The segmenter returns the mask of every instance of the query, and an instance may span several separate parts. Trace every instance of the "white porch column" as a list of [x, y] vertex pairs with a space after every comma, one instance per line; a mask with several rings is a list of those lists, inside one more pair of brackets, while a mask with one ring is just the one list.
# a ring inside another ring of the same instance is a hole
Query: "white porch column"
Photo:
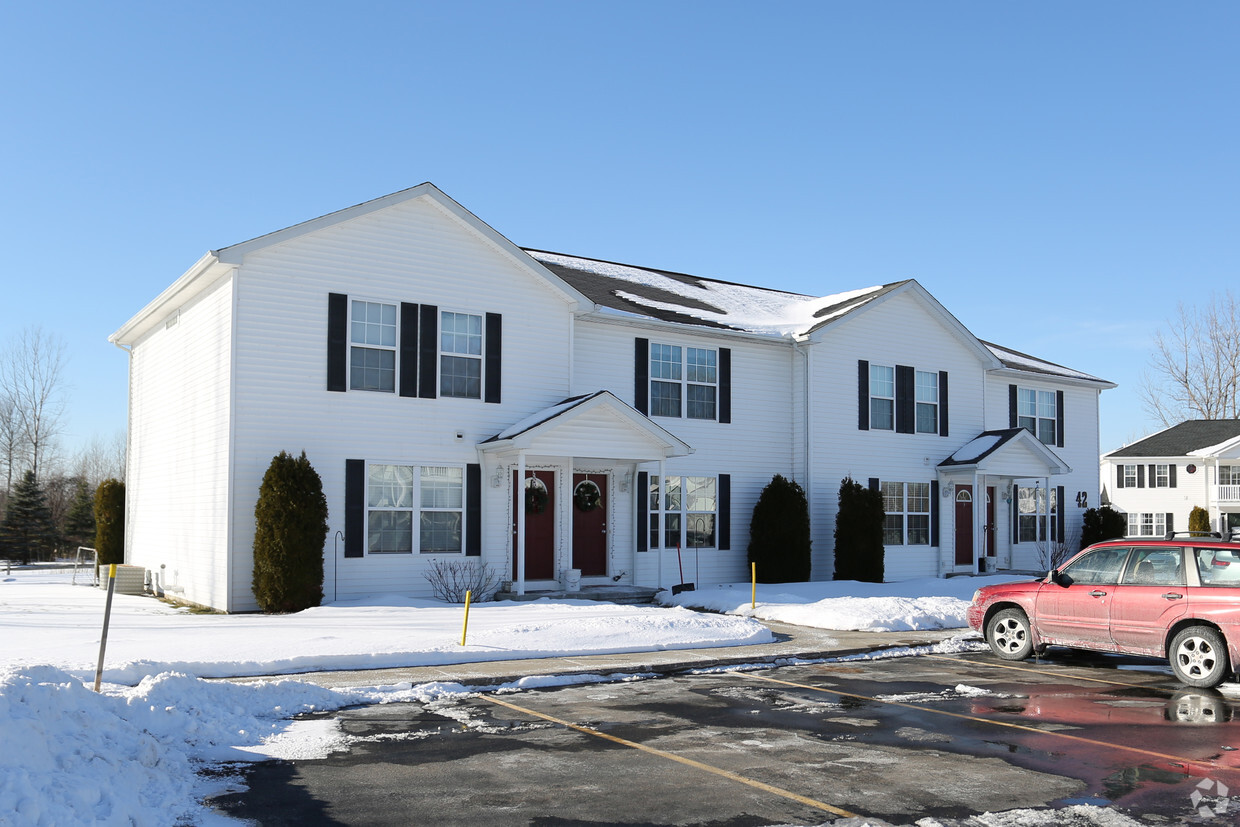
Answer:
[[664, 539], [666, 531], [665, 520], [666, 520], [665, 509], [666, 476], [665, 459], [660, 459], [659, 464], [658, 485], [656, 490], [659, 516], [659, 527], [656, 533], [659, 565], [658, 570], [658, 587], [663, 588]]
[[973, 519], [972, 529], [974, 538], [974, 551], [973, 572], [978, 573], [981, 568], [980, 562], [985, 556], [985, 533], [982, 527], [985, 519], [985, 503], [984, 492], [981, 487], [982, 478], [978, 471], [974, 470], [972, 482], [973, 494], [973, 505], [972, 509]]
[[522, 597], [525, 593], [526, 537], [525, 483], [526, 464], [525, 466], [526, 455], [524, 450], [518, 452], [517, 475], [518, 479], [515, 497], [515, 506], [517, 514], [517, 595]]

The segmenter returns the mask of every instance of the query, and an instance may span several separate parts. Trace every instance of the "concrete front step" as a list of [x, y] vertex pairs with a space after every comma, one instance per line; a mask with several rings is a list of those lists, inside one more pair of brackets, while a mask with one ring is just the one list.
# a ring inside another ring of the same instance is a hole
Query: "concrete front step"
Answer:
[[581, 587], [579, 591], [573, 592], [562, 590], [528, 591], [523, 595], [507, 592], [499, 592], [494, 595], [494, 600], [529, 601], [547, 598], [559, 600], [585, 600], [602, 601], [628, 605], [648, 605], [654, 602], [654, 597], [659, 590], [655, 588], [620, 585], [593, 585]]

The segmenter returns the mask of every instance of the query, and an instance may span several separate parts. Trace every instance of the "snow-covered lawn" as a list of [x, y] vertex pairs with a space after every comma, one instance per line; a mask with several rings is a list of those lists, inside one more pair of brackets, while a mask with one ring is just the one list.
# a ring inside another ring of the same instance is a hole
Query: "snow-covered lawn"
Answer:
[[[70, 573], [17, 570], [0, 578], [0, 823], [31, 825], [236, 825], [198, 803], [237, 781], [198, 771], [223, 762], [323, 756], [350, 743], [330, 720], [292, 720], [301, 713], [329, 711], [350, 705], [414, 700], [432, 702], [480, 691], [450, 682], [330, 689], [291, 679], [241, 684], [203, 678], [315, 670], [427, 665], [542, 656], [744, 645], [772, 640], [771, 633], [751, 618], [667, 608], [542, 601], [520, 604], [482, 604], [472, 608], [467, 646], [459, 646], [463, 609], [441, 603], [395, 599], [337, 604], [284, 616], [190, 614], [148, 598], [116, 595], [111, 620], [102, 693], [91, 691], [105, 599], [103, 590], [69, 583]], [[963, 585], [937, 579], [919, 584], [761, 586], [758, 613], [749, 610], [747, 585], [678, 595], [676, 602], [833, 628], [902, 628], [962, 625], [962, 618], [937, 601], [964, 601]], [[495, 691], [626, 678], [550, 675], [524, 679]], [[867, 595], [859, 600], [845, 597], [842, 590]], [[969, 593], [981, 580], [967, 581]]]
[[752, 605], [752, 586], [748, 583], [704, 587], [673, 596], [668, 592], [659, 593], [662, 604], [692, 608], [826, 629], [872, 631], [898, 631], [961, 628], [967, 626], [966, 613], [974, 590], [984, 585], [1030, 579], [1026, 576], [992, 575], [982, 577], [922, 578], [879, 584], [850, 581], [774, 584], [758, 584], [756, 591], [757, 608]]

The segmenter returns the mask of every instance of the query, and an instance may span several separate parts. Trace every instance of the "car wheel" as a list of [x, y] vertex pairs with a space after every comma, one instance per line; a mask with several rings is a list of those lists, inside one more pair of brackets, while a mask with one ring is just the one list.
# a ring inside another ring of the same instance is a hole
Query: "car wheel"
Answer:
[[1015, 608], [1008, 608], [1000, 611], [994, 615], [987, 627], [986, 640], [993, 652], [999, 657], [1006, 660], [1025, 660], [1031, 655], [1033, 648], [1030, 623], [1024, 612]]
[[1202, 688], [1214, 687], [1223, 681], [1230, 669], [1224, 640], [1216, 630], [1207, 626], [1191, 626], [1180, 631], [1173, 637], [1169, 650], [1169, 661], [1176, 678], [1185, 685]]

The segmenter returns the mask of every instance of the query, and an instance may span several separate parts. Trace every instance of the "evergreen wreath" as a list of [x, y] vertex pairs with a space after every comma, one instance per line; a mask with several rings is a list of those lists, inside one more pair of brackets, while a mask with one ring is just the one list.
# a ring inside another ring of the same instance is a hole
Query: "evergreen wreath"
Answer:
[[527, 481], [525, 496], [525, 505], [526, 513], [539, 514], [543, 513], [547, 506], [549, 499], [548, 493], [544, 485], [534, 477], [526, 479], [535, 481], [532, 485]]
[[601, 493], [597, 485], [592, 482], [587, 480], [578, 485], [574, 493], [574, 501], [577, 508], [583, 512], [589, 512], [594, 510], [599, 507], [601, 498]]

